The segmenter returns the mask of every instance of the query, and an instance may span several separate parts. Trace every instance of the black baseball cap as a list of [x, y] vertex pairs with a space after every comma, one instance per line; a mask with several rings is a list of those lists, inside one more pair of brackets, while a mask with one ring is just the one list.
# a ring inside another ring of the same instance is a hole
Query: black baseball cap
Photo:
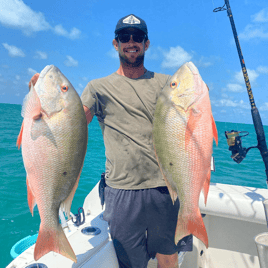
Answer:
[[115, 34], [116, 34], [120, 31], [124, 29], [131, 28], [135, 29], [140, 30], [146, 34], [146, 36], [148, 36], [148, 32], [146, 23], [145, 22], [145, 21], [138, 17], [133, 14], [130, 14], [120, 19], [117, 24], [115, 30]]

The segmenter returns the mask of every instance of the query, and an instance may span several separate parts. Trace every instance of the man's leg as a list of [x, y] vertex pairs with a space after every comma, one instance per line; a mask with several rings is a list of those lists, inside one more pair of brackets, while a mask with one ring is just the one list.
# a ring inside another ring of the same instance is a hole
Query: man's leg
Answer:
[[[167, 188], [168, 187], [159, 187], [151, 189], [147, 195], [148, 203], [146, 209], [147, 209], [148, 227], [148, 239], [147, 237], [148, 252], [152, 258], [153, 257], [156, 256], [158, 263], [158, 267], [179, 267], [178, 252], [185, 251], [192, 251], [192, 236], [187, 236], [181, 240], [175, 246], [174, 239], [175, 233], [179, 208], [180, 207], [178, 198], [173, 206], [173, 204]], [[182, 257], [181, 260], [182, 263]]]
[[178, 263], [178, 253], [176, 252], [175, 254], [169, 255], [168, 255], [157, 253], [156, 256], [158, 263], [158, 268], [179, 268]]
[[111, 235], [119, 263], [120, 268], [146, 268], [150, 257], [147, 252], [146, 233], [146, 222], [145, 217], [146, 217], [142, 195], [140, 190], [126, 190], [114, 189], [107, 186], [105, 189], [105, 198], [106, 206], [104, 214], [104, 219], [108, 221]]

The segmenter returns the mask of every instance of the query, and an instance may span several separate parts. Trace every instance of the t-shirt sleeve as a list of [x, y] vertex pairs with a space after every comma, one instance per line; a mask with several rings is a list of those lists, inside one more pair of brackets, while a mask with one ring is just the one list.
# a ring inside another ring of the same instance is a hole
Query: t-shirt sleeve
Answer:
[[98, 106], [98, 100], [97, 95], [93, 87], [91, 82], [89, 82], [85, 88], [81, 96], [81, 98], [82, 104], [88, 108], [89, 108], [90, 111], [92, 115], [93, 115], [97, 114], [98, 110], [97, 108]]

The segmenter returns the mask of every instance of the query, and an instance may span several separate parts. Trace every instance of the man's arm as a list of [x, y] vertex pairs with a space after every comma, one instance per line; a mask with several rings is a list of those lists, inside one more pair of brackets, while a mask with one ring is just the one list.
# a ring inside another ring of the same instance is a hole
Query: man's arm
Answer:
[[87, 123], [88, 124], [92, 121], [93, 117], [88, 107], [87, 107], [83, 105], [84, 110], [86, 115]]

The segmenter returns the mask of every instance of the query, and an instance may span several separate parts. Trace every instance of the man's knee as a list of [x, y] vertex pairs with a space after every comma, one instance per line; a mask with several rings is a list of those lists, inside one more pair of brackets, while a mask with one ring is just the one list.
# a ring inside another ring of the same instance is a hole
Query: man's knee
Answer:
[[176, 252], [175, 254], [169, 255], [168, 255], [157, 253], [156, 256], [158, 263], [158, 268], [178, 268], [178, 253]]

